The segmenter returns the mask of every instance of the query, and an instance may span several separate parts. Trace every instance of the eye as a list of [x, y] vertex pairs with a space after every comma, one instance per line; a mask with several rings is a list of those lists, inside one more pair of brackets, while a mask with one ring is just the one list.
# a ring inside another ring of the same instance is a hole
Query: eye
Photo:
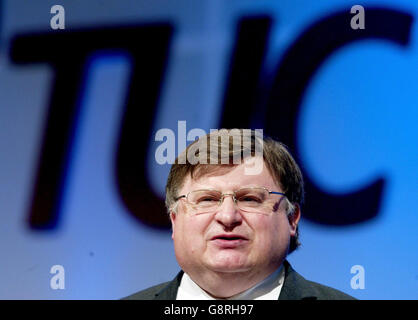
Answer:
[[218, 202], [219, 200], [220, 199], [216, 197], [211, 195], [204, 195], [202, 196], [197, 199], [196, 198], [196, 203], [203, 203]]
[[262, 199], [259, 197], [251, 195], [245, 195], [247, 196], [240, 197], [238, 200], [241, 202], [249, 202], [262, 203]]

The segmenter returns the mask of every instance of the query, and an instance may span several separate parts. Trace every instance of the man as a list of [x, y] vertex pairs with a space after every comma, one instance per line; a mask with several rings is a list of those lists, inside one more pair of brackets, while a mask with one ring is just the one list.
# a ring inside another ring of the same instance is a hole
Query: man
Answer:
[[306, 280], [295, 271], [286, 260], [286, 256], [298, 247], [298, 225], [304, 193], [302, 174], [298, 166], [283, 144], [260, 135], [260, 131], [231, 129], [223, 129], [211, 133], [194, 142], [177, 158], [170, 171], [166, 188], [166, 202], [172, 225], [172, 237], [177, 260], [182, 270], [174, 280], [147, 289], [132, 295], [126, 299], [175, 299], [179, 300], [202, 299], [262, 299], [266, 300], [289, 299], [354, 299], [340, 291]]

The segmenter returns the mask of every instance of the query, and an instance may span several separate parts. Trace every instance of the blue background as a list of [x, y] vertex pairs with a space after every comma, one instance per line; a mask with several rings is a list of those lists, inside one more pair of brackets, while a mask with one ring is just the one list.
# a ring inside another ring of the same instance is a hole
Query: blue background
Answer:
[[[9, 59], [10, 39], [17, 34], [35, 31], [50, 32], [51, 6], [57, 4], [65, 6], [66, 29], [141, 22], [172, 22], [175, 29], [153, 132], [167, 127], [177, 133], [177, 120], [187, 120], [187, 130], [216, 128], [221, 114], [221, 104], [237, 22], [244, 15], [269, 14], [274, 21], [267, 54], [263, 68], [274, 69], [284, 52], [309, 25], [335, 11], [348, 10], [357, 3], [348, 1], [90, 1], [46, 1], [2, 0], [0, 7], [0, 299], [117, 299], [160, 282], [171, 280], [179, 270], [174, 254], [170, 232], [151, 228], [140, 223], [127, 213], [116, 191], [114, 171], [118, 131], [131, 68], [131, 60], [124, 54], [94, 55], [88, 66], [67, 181], [64, 190], [60, 224], [53, 230], [30, 230], [26, 221], [50, 92], [53, 72], [49, 66], [40, 64], [16, 66]], [[322, 190], [335, 194], [349, 193], [381, 176], [386, 179], [380, 211], [376, 218], [363, 223], [345, 227], [319, 225], [302, 218], [300, 225], [302, 247], [290, 255], [289, 260], [295, 269], [308, 279], [334, 287], [361, 299], [418, 299], [418, 184], [417, 146], [418, 92], [418, 41], [417, 26], [418, 2], [406, 1], [362, 1], [361, 6], [375, 5], [406, 11], [414, 17], [408, 47], [398, 47], [384, 41], [366, 40], [343, 47], [328, 58], [314, 76], [303, 99], [297, 127], [297, 146], [307, 172]], [[160, 143], [154, 141], [146, 152], [148, 178], [153, 190], [162, 197], [169, 167], [157, 164], [154, 157], [155, 149]], [[56, 263], [65, 267], [65, 290], [51, 290], [49, 269]], [[352, 290], [350, 268], [361, 264], [365, 270], [365, 289]]]

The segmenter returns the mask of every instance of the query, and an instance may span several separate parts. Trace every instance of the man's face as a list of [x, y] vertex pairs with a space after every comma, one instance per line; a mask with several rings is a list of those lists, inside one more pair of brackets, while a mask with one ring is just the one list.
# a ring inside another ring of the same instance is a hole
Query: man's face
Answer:
[[[231, 197], [227, 196], [216, 212], [194, 215], [190, 214], [192, 209], [185, 199], [179, 200], [177, 212], [170, 215], [173, 229], [172, 237], [174, 241], [175, 253], [178, 261], [183, 270], [190, 274], [200, 274], [204, 272], [244, 272], [258, 276], [262, 274], [268, 275], [272, 272], [281, 264], [287, 253], [291, 235], [295, 235], [297, 223], [299, 218], [299, 211], [297, 211], [296, 217], [290, 224], [286, 214], [286, 201], [282, 201], [277, 211], [272, 211], [266, 214], [243, 212], [238, 208]], [[257, 175], [244, 175], [245, 164], [241, 164], [227, 169], [223, 169], [192, 181], [189, 175], [185, 180], [179, 195], [186, 194], [191, 191], [201, 189], [215, 189], [225, 193], [231, 193], [243, 187], [264, 187], [272, 191], [282, 192], [264, 165], [262, 172]], [[219, 236], [235, 236], [241, 239], [237, 241], [219, 240]], [[280, 200], [281, 195], [276, 198]]]

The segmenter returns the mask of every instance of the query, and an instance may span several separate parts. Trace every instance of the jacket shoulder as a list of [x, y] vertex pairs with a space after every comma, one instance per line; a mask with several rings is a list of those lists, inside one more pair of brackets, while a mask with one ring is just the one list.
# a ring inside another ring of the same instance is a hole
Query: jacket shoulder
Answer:
[[122, 300], [153, 300], [160, 291], [167, 286], [170, 282], [163, 282], [165, 283], [158, 284], [130, 295], [121, 299]]
[[176, 276], [173, 280], [156, 285], [128, 296], [121, 300], [175, 300], [177, 295], [178, 288], [179, 286], [184, 272], [181, 270]]
[[333, 288], [312, 281], [306, 280], [309, 285], [310, 286], [313, 293], [319, 301], [320, 300], [356, 300], [355, 298], [345, 293]]
[[336, 289], [311, 281], [307, 280], [302, 276], [295, 271], [288, 262], [289, 261], [284, 261], [285, 270], [286, 274], [284, 283], [279, 298], [281, 300], [306, 300], [304, 299], [313, 300], [356, 300], [355, 298]]

